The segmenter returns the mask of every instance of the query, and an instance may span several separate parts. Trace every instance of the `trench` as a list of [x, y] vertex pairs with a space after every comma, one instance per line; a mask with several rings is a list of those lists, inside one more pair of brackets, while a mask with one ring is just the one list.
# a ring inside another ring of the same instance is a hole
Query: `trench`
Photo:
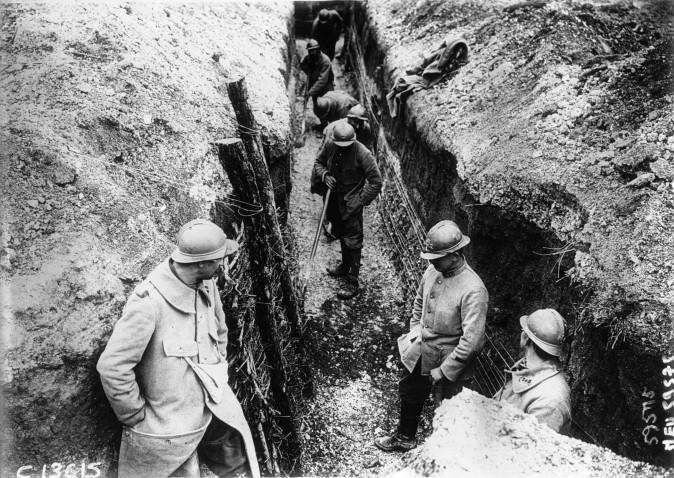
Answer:
[[[387, 323], [386, 336], [374, 338], [387, 353], [387, 368], [382, 368], [383, 354], [361, 357], [371, 360], [385, 382], [379, 389], [389, 396], [382, 405], [377, 425], [368, 420], [370, 435], [362, 433], [353, 440], [367, 449], [368, 459], [358, 461], [369, 472], [392, 465], [391, 460], [380, 455], [370, 444], [376, 432], [393, 424], [396, 417], [395, 365], [388, 367], [398, 357], [394, 346], [396, 333], [406, 329], [416, 284], [425, 264], [417, 259], [425, 231], [440, 219], [454, 219], [472, 239], [467, 251], [467, 260], [484, 281], [490, 294], [487, 345], [479, 360], [476, 378], [471, 387], [488, 396], [492, 395], [504, 382], [503, 370], [518, 356], [519, 317], [539, 308], [550, 307], [557, 309], [566, 318], [567, 332], [562, 362], [572, 388], [572, 436], [586, 442], [607, 447], [628, 458], [667, 465], [665, 454], [643, 444], [642, 401], [645, 392], [660, 391], [661, 356], [628, 340], [613, 342], [610, 327], [594, 326], [589, 304], [597, 300], [597, 291], [570, 278], [576, 251], [588, 252], [589, 244], [567, 244], [553, 230], [534, 224], [515, 208], [508, 209], [481, 202], [457, 172], [456, 159], [451, 152], [438, 148], [431, 126], [418, 121], [413, 112], [406, 110], [394, 121], [388, 114], [384, 96], [392, 86], [384, 73], [386, 53], [378, 42], [376, 29], [370, 25], [366, 4], [332, 2], [330, 6], [338, 9], [348, 21], [343, 43], [343, 56], [337, 68], [342, 74], [341, 85], [368, 108], [372, 125], [380, 132], [375, 149], [386, 185], [377, 201], [377, 208], [366, 221], [366, 242], [381, 240], [382, 260], [397, 270], [394, 277], [401, 292], [400, 303], [392, 312], [399, 315]], [[573, 197], [549, 184], [532, 193], [529, 185], [515, 186], [508, 192], [519, 206], [548, 208], [554, 203], [582, 218], [588, 215]], [[332, 344], [329, 331], [348, 341], [362, 331], [352, 323], [333, 324], [344, 306], [329, 300], [322, 303], [309, 330], [321, 335], [328, 348], [317, 355], [341, 352], [339, 341]], [[308, 34], [309, 18], [325, 5], [313, 2], [295, 2], [298, 43]], [[337, 463], [332, 468], [325, 463], [326, 456], [309, 450], [309, 470], [340, 472], [346, 469]], [[358, 382], [358, 367], [351, 367], [348, 372], [335, 375], [344, 388]], [[635, 305], [626, 302], [621, 312], [627, 316]], [[369, 320], [378, 314], [371, 310], [360, 318]], [[318, 436], [332, 437], [326, 430], [315, 430]], [[345, 383], [343, 377], [350, 374], [357, 380]], [[368, 239], [368, 224], [377, 231]], [[374, 297], [368, 295], [356, 301], [373, 301]], [[331, 370], [318, 364], [318, 368], [329, 374]]]

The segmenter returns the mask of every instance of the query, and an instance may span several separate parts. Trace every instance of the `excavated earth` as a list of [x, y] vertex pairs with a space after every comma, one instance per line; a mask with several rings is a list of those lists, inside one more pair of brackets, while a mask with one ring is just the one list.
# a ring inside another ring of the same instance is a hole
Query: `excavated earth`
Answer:
[[[291, 3], [282, 2], [258, 4], [222, 3], [161, 4], [154, 2], [97, 3], [50, 2], [3, 4], [0, 80], [3, 100], [0, 109], [2, 177], [2, 371], [4, 420], [1, 432], [3, 474], [14, 475], [18, 466], [31, 466], [34, 474], [56, 462], [66, 465], [99, 462], [103, 475], [115, 458], [119, 426], [101, 390], [95, 364], [128, 295], [139, 281], [170, 252], [178, 227], [189, 220], [237, 208], [224, 198], [229, 187], [211, 142], [238, 135], [223, 80], [245, 75], [271, 167], [281, 178], [291, 152], [291, 110], [287, 92], [294, 46]], [[276, 199], [283, 204], [286, 189], [282, 183]]]
[[405, 467], [389, 475], [391, 478], [449, 476], [462, 478], [496, 476], [514, 477], [542, 476], [559, 478], [572, 476], [595, 477], [619, 476], [624, 477], [660, 477], [671, 476], [666, 470], [640, 462], [633, 462], [606, 449], [592, 445], [558, 434], [529, 415], [523, 413], [509, 404], [494, 401], [470, 390], [464, 390], [459, 395], [445, 402], [436, 412], [433, 424], [434, 431], [423, 447], [407, 454]]
[[[505, 1], [375, 0], [349, 8], [353, 20], [347, 44], [362, 100], [375, 111], [412, 202], [426, 228], [441, 218], [455, 218], [473, 239], [467, 254], [490, 291], [489, 327], [494, 337], [516, 354], [519, 317], [540, 307], [556, 307], [566, 316], [568, 332], [563, 360], [572, 388], [575, 436], [604, 445], [631, 458], [671, 464], [672, 455], [663, 450], [663, 402], [657, 402], [658, 428], [649, 427], [642, 403], [663, 392], [662, 359], [674, 353], [674, 130], [673, 23], [674, 5], [670, 2], [582, 1], [519, 2]], [[447, 38], [464, 37], [470, 49], [466, 63], [433, 88], [413, 93], [398, 118], [391, 118], [384, 96], [398, 78]], [[408, 250], [410, 258], [420, 249], [417, 243]]]

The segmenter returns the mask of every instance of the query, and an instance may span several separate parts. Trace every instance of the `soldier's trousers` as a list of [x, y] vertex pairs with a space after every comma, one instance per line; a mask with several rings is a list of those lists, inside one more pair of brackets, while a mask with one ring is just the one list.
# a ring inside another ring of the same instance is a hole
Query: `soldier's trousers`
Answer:
[[400, 419], [397, 432], [409, 438], [414, 438], [416, 434], [418, 425], [425, 401], [428, 397], [432, 389], [433, 391], [434, 405], [436, 408], [441, 404], [442, 400], [450, 398], [461, 392], [465, 383], [461, 381], [457, 382], [450, 381], [443, 377], [443, 378], [434, 384], [431, 383], [429, 376], [421, 374], [421, 357], [411, 373], [405, 367], [399, 384], [399, 393], [401, 405]]

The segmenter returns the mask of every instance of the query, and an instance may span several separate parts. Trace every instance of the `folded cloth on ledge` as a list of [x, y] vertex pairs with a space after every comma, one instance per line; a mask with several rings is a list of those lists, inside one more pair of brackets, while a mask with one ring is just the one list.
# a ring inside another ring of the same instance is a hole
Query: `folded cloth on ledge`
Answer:
[[435, 85], [445, 78], [448, 73], [467, 58], [468, 48], [466, 41], [460, 38], [443, 41], [440, 46], [429, 55], [423, 58], [422, 62], [415, 67], [406, 70], [407, 75], [402, 76], [397, 78], [392, 88], [386, 96], [391, 117], [395, 118], [398, 114], [402, 101], [415, 92]]

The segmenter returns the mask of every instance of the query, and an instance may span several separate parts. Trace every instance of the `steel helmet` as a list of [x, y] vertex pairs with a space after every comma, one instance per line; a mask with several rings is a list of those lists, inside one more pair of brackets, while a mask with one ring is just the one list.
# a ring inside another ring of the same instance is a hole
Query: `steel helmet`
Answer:
[[223, 230], [211, 221], [203, 219], [197, 219], [187, 223], [181, 227], [177, 235], [177, 248], [172, 252], [171, 257], [175, 262], [182, 263], [192, 263], [211, 260], [220, 259], [235, 252], [238, 248], [238, 243], [227, 238]]
[[324, 119], [329, 113], [331, 108], [331, 103], [329, 99], [324, 97], [318, 97], [314, 106], [314, 112], [319, 119]]
[[347, 115], [347, 118], [353, 118], [358, 119], [363, 121], [367, 121], [368, 120], [365, 109], [361, 104], [357, 104], [350, 109]]
[[561, 346], [564, 334], [564, 319], [555, 309], [540, 309], [527, 316], [521, 316], [520, 321], [521, 327], [528, 337], [539, 347], [544, 351], [551, 355], [559, 357], [561, 353]]
[[319, 21], [322, 23], [324, 23], [328, 21], [329, 17], [329, 13], [327, 9], [321, 9], [319, 12]]
[[347, 122], [340, 121], [336, 123], [333, 129], [332, 134], [332, 139], [334, 144], [341, 147], [345, 147], [349, 146], [353, 144], [356, 138], [356, 134], [354, 128]]
[[320, 48], [318, 41], [312, 38], [313, 39], [309, 39], [306, 45], [306, 47], [308, 51], [315, 50]]
[[457, 224], [450, 220], [443, 220], [434, 225], [427, 233], [426, 242], [421, 254], [421, 258], [429, 260], [438, 259], [456, 251], [466, 246], [471, 241], [468, 236], [463, 235]]

